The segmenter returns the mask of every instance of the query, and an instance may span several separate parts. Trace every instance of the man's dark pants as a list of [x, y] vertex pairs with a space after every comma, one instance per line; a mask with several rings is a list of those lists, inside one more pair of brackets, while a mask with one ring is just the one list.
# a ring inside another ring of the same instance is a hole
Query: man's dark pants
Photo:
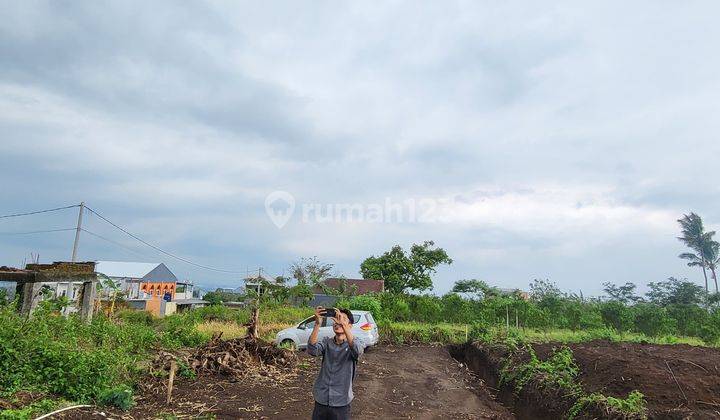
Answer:
[[333, 407], [320, 404], [315, 401], [315, 404], [312, 416], [312, 420], [350, 420], [350, 405], [343, 406], [339, 407]]

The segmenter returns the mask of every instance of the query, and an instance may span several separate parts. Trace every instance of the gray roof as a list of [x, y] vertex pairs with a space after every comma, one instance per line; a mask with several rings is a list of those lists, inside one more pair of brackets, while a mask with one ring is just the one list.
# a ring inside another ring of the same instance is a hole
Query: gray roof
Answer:
[[98, 261], [95, 268], [96, 272], [114, 278], [122, 278], [141, 279], [148, 282], [178, 282], [177, 277], [162, 263], [125, 262], [109, 261]]
[[160, 265], [160, 263], [130, 262], [106, 261], [97, 261], [96, 266], [96, 272], [104, 274], [109, 277], [131, 278], [141, 279], [142, 278]]

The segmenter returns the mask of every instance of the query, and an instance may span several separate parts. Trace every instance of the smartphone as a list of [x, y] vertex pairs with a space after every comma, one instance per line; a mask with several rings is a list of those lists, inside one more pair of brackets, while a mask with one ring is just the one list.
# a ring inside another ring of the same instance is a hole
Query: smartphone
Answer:
[[330, 309], [326, 309], [323, 313], [323, 316], [328, 317], [332, 317], [333, 319], [336, 315], [336, 313], [335, 309], [331, 308], [328, 308]]

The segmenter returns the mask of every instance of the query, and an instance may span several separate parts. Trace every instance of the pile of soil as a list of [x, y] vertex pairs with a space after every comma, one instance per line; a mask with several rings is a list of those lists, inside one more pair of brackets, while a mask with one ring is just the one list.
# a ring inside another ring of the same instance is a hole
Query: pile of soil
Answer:
[[[568, 344], [580, 369], [578, 379], [586, 393], [598, 392], [608, 396], [624, 398], [635, 389], [642, 392], [646, 398], [649, 417], [678, 419], [693, 418], [720, 418], [720, 349], [677, 345], [661, 345], [638, 343], [616, 343], [604, 340], [595, 340], [589, 342]], [[507, 404], [514, 406], [518, 418], [558, 418], [567, 412], [573, 399], [551, 398], [546, 391], [528, 387], [515, 396], [509, 386], [502, 386], [498, 397]], [[465, 362], [491, 386], [499, 387], [499, 372], [509, 350], [502, 346], [486, 346], [474, 343], [453, 347], [451, 351], [455, 357]], [[558, 348], [563, 345], [559, 343], [533, 344], [534, 350], [540, 359], [544, 360], [552, 354], [554, 348]], [[607, 417], [607, 413], [589, 413], [603, 417]]]

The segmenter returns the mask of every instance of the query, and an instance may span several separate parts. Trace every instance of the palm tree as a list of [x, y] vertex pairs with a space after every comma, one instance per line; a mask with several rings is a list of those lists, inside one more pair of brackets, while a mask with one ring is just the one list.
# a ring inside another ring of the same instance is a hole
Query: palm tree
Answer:
[[704, 252], [706, 260], [706, 264], [708, 268], [711, 272], [711, 276], [714, 282], [716, 290], [716, 293], [719, 293], [716, 271], [720, 263], [720, 243], [711, 239], [713, 235], [709, 235], [709, 239], [706, 243], [706, 248]]
[[702, 220], [696, 213], [692, 212], [688, 215], [684, 215], [681, 219], [677, 220], [681, 227], [682, 236], [677, 238], [687, 246], [697, 253], [684, 253], [679, 255], [680, 258], [690, 260], [687, 266], [700, 266], [703, 272], [706, 292], [708, 292], [708, 282], [706, 269], [707, 265], [706, 255], [709, 248], [707, 241], [712, 239], [715, 232], [705, 232]]

